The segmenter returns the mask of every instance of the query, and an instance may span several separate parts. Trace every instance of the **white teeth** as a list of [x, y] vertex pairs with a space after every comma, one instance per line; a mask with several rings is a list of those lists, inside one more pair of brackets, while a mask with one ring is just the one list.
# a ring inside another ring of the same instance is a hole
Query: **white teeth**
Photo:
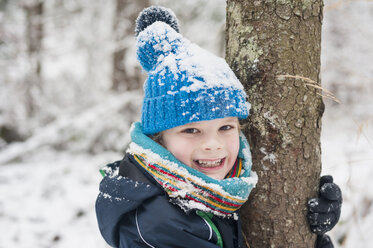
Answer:
[[196, 160], [197, 163], [202, 167], [215, 167], [220, 165], [222, 161], [222, 159], [218, 159], [220, 160], [210, 161]]

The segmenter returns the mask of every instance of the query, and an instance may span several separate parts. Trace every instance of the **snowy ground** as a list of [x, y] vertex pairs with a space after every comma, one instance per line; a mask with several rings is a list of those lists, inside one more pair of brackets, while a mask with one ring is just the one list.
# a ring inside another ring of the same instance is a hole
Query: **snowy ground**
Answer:
[[97, 186], [101, 176], [97, 172], [99, 165], [114, 157], [119, 157], [119, 154], [112, 154], [102, 155], [94, 157], [83, 155], [73, 155], [69, 153], [58, 153], [48, 148], [38, 152], [37, 156], [32, 156], [25, 161], [8, 165], [3, 167], [0, 179], [1, 211], [1, 218], [0, 227], [2, 235], [0, 242], [0, 248], [15, 247], [106, 247], [98, 231], [94, 211], [94, 200], [97, 194]]
[[[98, 193], [98, 186], [102, 177], [99, 172], [99, 168], [115, 159], [121, 159], [122, 153], [117, 152], [103, 151], [95, 155], [88, 151], [84, 151], [84, 147], [90, 144], [89, 136], [96, 137], [95, 133], [103, 133], [102, 124], [103, 120], [114, 125], [120, 125], [125, 131], [129, 128], [123, 119], [130, 122], [136, 117], [119, 115], [121, 107], [127, 110], [132, 108], [138, 109], [140, 105], [134, 99], [141, 99], [141, 92], [132, 92], [127, 94], [107, 96], [108, 101], [102, 101], [75, 118], [68, 116], [62, 117], [43, 129], [25, 142], [12, 145], [4, 148], [0, 154], [0, 160], [4, 165], [0, 165], [0, 227], [1, 233], [0, 248], [27, 247], [107, 247], [98, 230], [94, 209], [94, 203]], [[107, 133], [110, 143], [117, 143], [121, 146], [125, 146], [129, 141], [128, 135], [119, 136]], [[70, 146], [67, 150], [59, 146], [66, 143]], [[76, 139], [76, 135], [82, 136]], [[118, 123], [121, 119], [123, 123]]]
[[[107, 247], [99, 234], [94, 211], [94, 203], [101, 177], [97, 170], [106, 163], [121, 158], [123, 150], [129, 140], [127, 132], [129, 123], [138, 118], [134, 114], [140, 107], [141, 92], [125, 93], [121, 95], [104, 92], [99, 92], [95, 102], [72, 109], [68, 109], [42, 129], [35, 131], [29, 139], [21, 143], [15, 143], [0, 149], [0, 248], [67, 247], [89, 247], [96, 248]], [[332, 174], [342, 189], [344, 200], [341, 221], [331, 234], [337, 247], [362, 248], [373, 246], [373, 203], [373, 129], [373, 31], [370, 26], [373, 21], [373, 3], [369, 1], [326, 1], [323, 31], [322, 58], [322, 72], [323, 86], [331, 91], [342, 101], [341, 105], [325, 98], [327, 107], [324, 115], [322, 135], [323, 174]], [[193, 40], [191, 28], [189, 38]]]

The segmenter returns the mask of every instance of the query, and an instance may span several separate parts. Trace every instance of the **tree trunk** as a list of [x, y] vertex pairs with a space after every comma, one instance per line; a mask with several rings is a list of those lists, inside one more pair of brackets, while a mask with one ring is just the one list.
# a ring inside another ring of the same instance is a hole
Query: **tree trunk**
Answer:
[[259, 181], [248, 202], [241, 210], [244, 234], [251, 248], [276, 247], [314, 247], [315, 237], [309, 230], [306, 218], [306, 203], [309, 198], [316, 196], [321, 167], [321, 153], [320, 142], [321, 122], [324, 106], [319, 90], [320, 82], [320, 55], [323, 0], [285, 1], [253, 1], [227, 0], [226, 60], [243, 84], [248, 94], [249, 101], [252, 105], [250, 117], [246, 120], [247, 126], [244, 130], [250, 142], [253, 159], [253, 170], [258, 173]]
[[43, 33], [43, 16], [44, 2], [41, 0], [37, 0], [33, 1], [25, 2], [24, 1], [23, 6], [26, 13], [26, 35], [27, 51], [29, 63], [29, 70], [25, 78], [26, 87], [25, 94], [26, 107], [28, 115], [31, 116], [35, 113], [37, 107], [36, 100], [39, 96], [36, 92], [41, 92], [42, 85], [41, 73], [42, 69], [41, 62], [42, 47]]
[[128, 90], [138, 89], [141, 85], [141, 68], [135, 67], [131, 73], [128, 65], [125, 65], [125, 60], [130, 44], [132, 44], [134, 39], [135, 21], [140, 11], [149, 5], [149, 0], [143, 0], [131, 1], [129, 0], [116, 0], [116, 10], [114, 20], [114, 32], [116, 48], [113, 54], [113, 64], [112, 85], [111, 89], [116, 91], [121, 89]]

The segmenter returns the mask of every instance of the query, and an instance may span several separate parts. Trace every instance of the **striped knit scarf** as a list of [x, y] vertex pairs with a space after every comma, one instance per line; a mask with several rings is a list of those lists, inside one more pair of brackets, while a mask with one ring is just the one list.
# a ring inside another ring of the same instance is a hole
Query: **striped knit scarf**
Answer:
[[133, 155], [138, 164], [144, 169], [164, 188], [165, 192], [169, 195], [171, 202], [175, 203], [187, 212], [194, 209], [212, 213], [219, 216], [228, 217], [232, 216], [246, 201], [252, 188], [256, 185], [257, 178], [256, 174], [251, 171], [251, 157], [247, 141], [242, 134], [240, 137], [240, 148], [239, 157], [231, 170], [224, 180], [213, 179], [198, 171], [182, 163], [178, 160], [166, 149], [143, 134], [140, 123], [135, 123], [131, 131], [132, 142], [127, 152]]

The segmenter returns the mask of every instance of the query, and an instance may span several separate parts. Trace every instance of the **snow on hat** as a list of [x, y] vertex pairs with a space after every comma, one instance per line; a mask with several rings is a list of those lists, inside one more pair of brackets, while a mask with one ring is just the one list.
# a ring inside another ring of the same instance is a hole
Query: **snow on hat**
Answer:
[[142, 109], [142, 125], [144, 134], [154, 134], [178, 126], [193, 122], [229, 117], [237, 117], [244, 120], [249, 114], [250, 105], [246, 100], [246, 94], [242, 85], [227, 64], [224, 59], [217, 57], [187, 40], [179, 33], [178, 22], [174, 13], [169, 9], [153, 6], [143, 10], [140, 14], [136, 22], [137, 48], [137, 57], [142, 67], [149, 74], [144, 86], [145, 92]]

